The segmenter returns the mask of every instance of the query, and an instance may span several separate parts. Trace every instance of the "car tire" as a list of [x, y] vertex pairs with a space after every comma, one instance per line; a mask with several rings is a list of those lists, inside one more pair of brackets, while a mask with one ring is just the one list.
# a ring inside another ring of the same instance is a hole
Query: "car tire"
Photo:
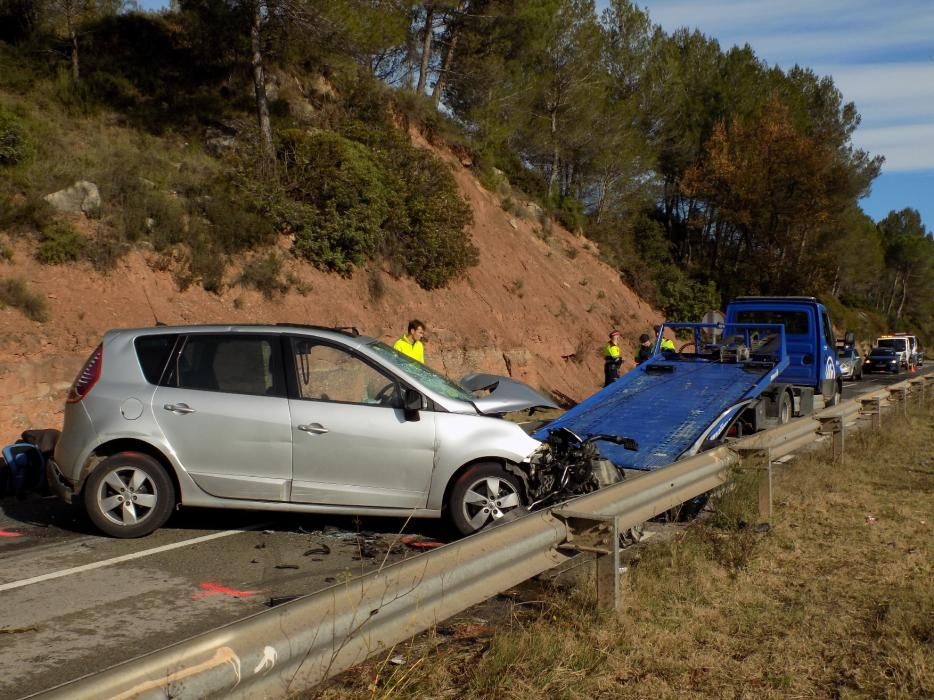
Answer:
[[97, 528], [106, 534], [118, 538], [135, 538], [148, 535], [163, 525], [169, 519], [176, 502], [174, 485], [162, 465], [151, 457], [138, 453], [119, 453], [104, 460], [89, 476], [83, 490], [83, 503], [88, 517]]
[[778, 424], [781, 425], [787, 424], [793, 416], [794, 407], [793, 400], [787, 391], [783, 391], [779, 399], [778, 412]]
[[473, 464], [459, 476], [454, 483], [448, 503], [448, 515], [452, 524], [461, 535], [470, 535], [523, 505], [524, 501], [522, 489], [518, 478], [506, 471], [500, 464], [489, 462]]

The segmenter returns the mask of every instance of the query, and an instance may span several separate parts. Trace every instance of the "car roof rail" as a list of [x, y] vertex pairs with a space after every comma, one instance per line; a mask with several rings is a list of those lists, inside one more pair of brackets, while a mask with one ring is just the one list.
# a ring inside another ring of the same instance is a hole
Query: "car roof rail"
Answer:
[[275, 324], [278, 327], [291, 327], [315, 330], [321, 330], [337, 332], [353, 337], [359, 336], [360, 334], [356, 326], [334, 326], [334, 327], [310, 324], [306, 324], [286, 322], [280, 322]]

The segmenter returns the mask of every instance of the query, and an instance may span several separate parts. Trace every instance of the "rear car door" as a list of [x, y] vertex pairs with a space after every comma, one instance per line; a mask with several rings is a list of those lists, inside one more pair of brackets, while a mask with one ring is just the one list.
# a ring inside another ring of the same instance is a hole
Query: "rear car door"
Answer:
[[348, 348], [310, 337], [292, 337], [290, 366], [295, 387], [290, 406], [292, 419], [293, 465], [292, 502], [392, 508], [421, 508], [426, 506], [436, 451], [434, 413], [426, 410], [409, 417], [401, 407], [402, 384], [400, 380]]
[[287, 501], [291, 475], [291, 425], [280, 335], [245, 333], [205, 333], [183, 336], [171, 358], [163, 379], [153, 396], [153, 413], [178, 461], [205, 492], [221, 498], [278, 501]]

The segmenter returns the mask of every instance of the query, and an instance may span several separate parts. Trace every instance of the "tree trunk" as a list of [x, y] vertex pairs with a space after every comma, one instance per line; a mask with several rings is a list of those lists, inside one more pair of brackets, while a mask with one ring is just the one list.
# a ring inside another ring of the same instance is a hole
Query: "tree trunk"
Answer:
[[891, 313], [892, 307], [894, 303], [896, 292], [900, 279], [900, 272], [896, 271], [891, 293], [889, 299], [889, 301], [885, 308], [885, 314], [888, 315]]
[[432, 101], [436, 108], [439, 104], [442, 96], [444, 85], [449, 74], [455, 53], [456, 46], [460, 35], [460, 18], [454, 17], [450, 40], [444, 58], [442, 67], [432, 91]]
[[73, 8], [70, 4], [65, 6], [65, 17], [67, 25], [67, 29], [71, 44], [71, 67], [73, 82], [78, 83], [80, 79], [80, 72], [77, 34], [74, 25]]
[[559, 148], [557, 138], [557, 106], [551, 110], [551, 126], [550, 130], [553, 146], [553, 150], [551, 167], [551, 171], [548, 184], [548, 194], [550, 198], [553, 195], [555, 183], [557, 179], [558, 171], [560, 164], [560, 159]]
[[425, 7], [426, 13], [423, 42], [422, 46], [420, 68], [416, 92], [420, 95], [424, 94], [429, 68], [433, 35], [433, 30], [434, 8], [433, 4], [427, 3]]
[[262, 13], [261, 3], [257, 0], [254, 4], [251, 25], [251, 41], [253, 78], [259, 127], [261, 136], [263, 153], [268, 162], [273, 163], [275, 158], [269, 113], [268, 103], [265, 87], [265, 77], [263, 63], [261, 36]]
[[904, 274], [902, 280], [902, 291], [901, 300], [898, 309], [896, 313], [896, 318], [901, 319], [902, 314], [905, 303], [907, 296], [907, 279], [908, 275]]

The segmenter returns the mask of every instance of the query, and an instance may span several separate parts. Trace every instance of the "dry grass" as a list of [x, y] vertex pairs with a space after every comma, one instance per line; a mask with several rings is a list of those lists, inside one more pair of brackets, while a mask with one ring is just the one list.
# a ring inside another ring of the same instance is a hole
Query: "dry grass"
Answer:
[[[599, 613], [580, 592], [550, 590], [543, 605], [510, 608], [491, 637], [432, 633], [352, 671], [307, 697], [320, 698], [705, 698], [934, 698], [934, 453], [934, 415], [930, 411], [899, 426], [892, 417], [883, 436], [866, 432], [849, 437], [846, 466], [831, 465], [824, 454], [798, 459], [776, 480], [777, 513], [770, 533], [757, 533], [749, 527], [754, 507], [754, 484], [740, 476], [737, 488], [715, 501], [715, 516], [690, 526], [670, 540], [645, 547], [624, 583], [627, 603], [619, 615]], [[405, 660], [396, 666], [388, 660], [399, 655]]]

